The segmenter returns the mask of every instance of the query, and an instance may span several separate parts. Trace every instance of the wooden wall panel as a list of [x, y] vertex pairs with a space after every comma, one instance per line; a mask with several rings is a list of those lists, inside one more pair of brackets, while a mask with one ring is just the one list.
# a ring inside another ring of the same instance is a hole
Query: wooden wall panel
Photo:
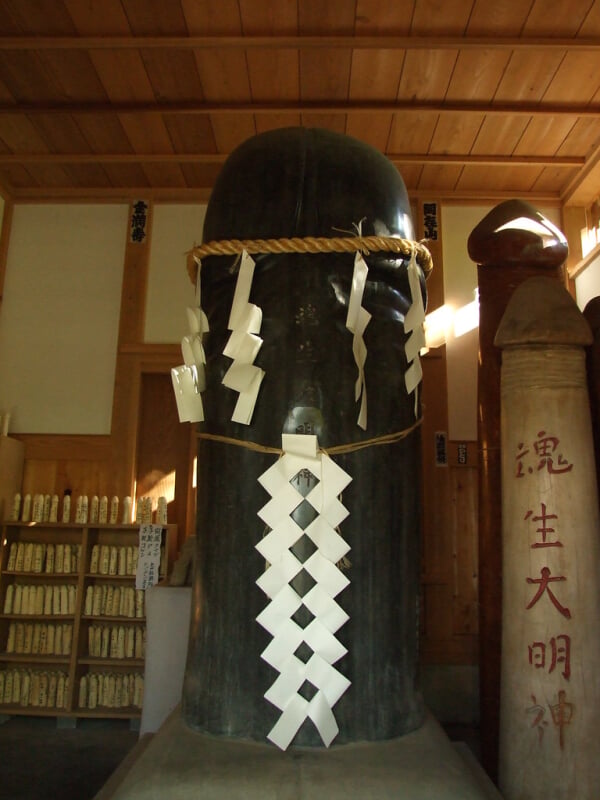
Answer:
[[464, 467], [450, 466], [451, 497], [450, 520], [453, 536], [452, 548], [453, 590], [452, 610], [453, 614], [452, 634], [459, 636], [478, 633], [477, 581], [478, 577], [477, 528], [478, 494], [478, 472], [476, 467]]
[[179, 547], [188, 532], [194, 529], [193, 520], [188, 520], [188, 492], [191, 481], [190, 439], [195, 446], [194, 426], [179, 423], [170, 375], [162, 373], [143, 373], [141, 379], [141, 387], [138, 442], [136, 464], [136, 480], [137, 496], [152, 496], [154, 510], [161, 495], [166, 496], [168, 503], [168, 522], [178, 522]]
[[[421, 659], [425, 664], [476, 664], [478, 656], [477, 541], [477, 509], [478, 485], [477, 443], [452, 442], [447, 440], [448, 422], [445, 346], [430, 351], [422, 360], [423, 371], [422, 478], [422, 564]], [[433, 311], [444, 303], [443, 264], [441, 242], [443, 221], [439, 203], [435, 204], [437, 226], [424, 225], [425, 216], [431, 214], [431, 206], [426, 200], [418, 203], [417, 222], [418, 238], [429, 238], [428, 245], [432, 253], [434, 266], [428, 282], [428, 312]], [[442, 434], [443, 453], [437, 448]]]

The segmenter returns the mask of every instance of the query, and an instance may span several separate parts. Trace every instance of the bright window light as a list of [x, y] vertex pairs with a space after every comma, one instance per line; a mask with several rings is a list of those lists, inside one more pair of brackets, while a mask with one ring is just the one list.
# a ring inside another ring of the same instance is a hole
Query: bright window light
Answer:
[[479, 323], [479, 309], [478, 290], [475, 289], [475, 300], [457, 309], [447, 304], [441, 306], [426, 316], [424, 326], [426, 345], [426, 350], [438, 347], [447, 343], [449, 339], [459, 337], [478, 327]]
[[449, 305], [443, 305], [432, 312], [426, 315], [424, 326], [426, 345], [427, 349], [438, 347], [445, 344], [452, 329], [453, 311]]
[[456, 339], [461, 336], [478, 327], [479, 323], [479, 301], [477, 297], [474, 301], [463, 306], [456, 311], [454, 317], [454, 335]]

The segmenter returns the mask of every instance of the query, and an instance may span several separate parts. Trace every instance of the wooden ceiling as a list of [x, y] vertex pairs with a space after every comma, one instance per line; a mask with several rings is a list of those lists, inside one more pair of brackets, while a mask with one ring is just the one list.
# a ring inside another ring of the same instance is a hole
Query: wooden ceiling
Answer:
[[587, 206], [600, 195], [600, 0], [174, 0], [0, 0], [0, 190], [16, 200], [31, 200], [144, 196], [159, 199], [206, 199], [224, 158], [240, 143], [257, 132], [288, 125], [319, 126], [351, 134], [381, 149], [396, 163], [412, 196], [477, 200], [520, 196], [531, 201]]

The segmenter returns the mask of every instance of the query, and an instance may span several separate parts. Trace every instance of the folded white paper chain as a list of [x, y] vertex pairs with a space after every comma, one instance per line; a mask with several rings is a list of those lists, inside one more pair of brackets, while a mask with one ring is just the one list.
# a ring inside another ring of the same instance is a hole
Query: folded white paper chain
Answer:
[[[267, 737], [282, 750], [287, 748], [306, 719], [311, 718], [325, 745], [329, 746], [339, 731], [332, 709], [351, 682], [333, 666], [347, 651], [334, 635], [349, 618], [334, 598], [350, 583], [335, 564], [351, 549], [335, 529], [349, 514], [337, 497], [352, 479], [325, 454], [318, 451], [317, 437], [309, 435], [282, 435], [283, 456], [257, 479], [273, 498], [257, 513], [271, 530], [255, 547], [270, 565], [256, 582], [271, 601], [256, 619], [273, 637], [261, 657], [280, 673], [264, 697], [283, 712]], [[304, 530], [289, 516], [305, 500], [318, 514]], [[304, 534], [309, 537], [317, 548], [303, 563], [289, 550]], [[308, 470], [318, 482], [304, 497], [290, 482], [304, 470]], [[316, 582], [302, 598], [289, 584], [302, 569]], [[291, 618], [304, 605], [314, 617], [304, 629]], [[307, 680], [316, 691], [311, 700], [305, 699], [298, 691]], [[294, 654], [301, 644], [312, 652], [306, 663]]]
[[405, 375], [405, 383], [408, 394], [414, 391], [414, 410], [415, 418], [418, 418], [418, 387], [422, 377], [422, 369], [420, 361], [420, 351], [425, 345], [424, 322], [425, 314], [415, 250], [413, 252], [408, 267], [409, 284], [411, 295], [411, 305], [405, 317], [404, 324], [404, 331], [410, 334], [405, 346], [405, 350], [408, 366]]
[[346, 328], [354, 334], [352, 347], [355, 361], [358, 368], [358, 375], [355, 385], [355, 401], [357, 402], [362, 396], [361, 405], [357, 422], [358, 426], [365, 430], [367, 425], [367, 394], [364, 370], [367, 354], [367, 350], [364, 340], [364, 332], [371, 318], [371, 314], [362, 306], [362, 299], [368, 273], [368, 268], [361, 253], [357, 252], [355, 257], [352, 284], [349, 300], [346, 324]]
[[196, 307], [187, 307], [188, 326], [191, 333], [182, 339], [181, 346], [184, 364], [171, 370], [172, 381], [177, 404], [179, 418], [181, 422], [200, 422], [204, 420], [204, 412], [201, 393], [205, 388], [205, 367], [206, 361], [203, 343], [203, 336], [209, 329], [207, 317], [201, 307], [201, 286], [200, 282], [201, 267], [199, 263], [196, 279]]
[[238, 392], [239, 396], [231, 420], [248, 426], [251, 421], [259, 389], [265, 373], [262, 369], [254, 365], [254, 360], [260, 349], [263, 341], [259, 336], [262, 320], [262, 310], [257, 306], [249, 302], [255, 263], [246, 251], [242, 252], [240, 265], [228, 324], [228, 328], [232, 333], [222, 353], [234, 361], [224, 376], [222, 382], [226, 387]]
[[[233, 361], [222, 380], [223, 385], [237, 392], [239, 396], [231, 418], [235, 422], [250, 425], [261, 384], [266, 373], [253, 363], [263, 343], [259, 335], [262, 323], [262, 309], [249, 302], [255, 262], [244, 248], [241, 258], [228, 326], [231, 333], [223, 353]], [[204, 412], [200, 393], [205, 389], [203, 335], [208, 329], [208, 322], [200, 303], [200, 284], [201, 262], [195, 257], [198, 266], [196, 275], [198, 308], [187, 310], [191, 333], [182, 340], [184, 365], [171, 370], [180, 421], [198, 422], [204, 420]], [[358, 373], [355, 383], [355, 402], [361, 401], [357, 423], [364, 431], [367, 427], [367, 392], [365, 376], [365, 365], [367, 354], [364, 334], [372, 315], [361, 305], [369, 268], [360, 251], [356, 251], [352, 283], [348, 304], [346, 327], [353, 335], [352, 350]], [[404, 331], [410, 334], [405, 346], [408, 367], [405, 373], [405, 383], [408, 394], [414, 392], [415, 419], [418, 415], [418, 386], [422, 378], [422, 369], [419, 356], [421, 348], [425, 346], [424, 324], [425, 314], [420, 286], [417, 248], [413, 247], [408, 269], [411, 304], [404, 321]], [[356, 228], [360, 239], [360, 224]]]

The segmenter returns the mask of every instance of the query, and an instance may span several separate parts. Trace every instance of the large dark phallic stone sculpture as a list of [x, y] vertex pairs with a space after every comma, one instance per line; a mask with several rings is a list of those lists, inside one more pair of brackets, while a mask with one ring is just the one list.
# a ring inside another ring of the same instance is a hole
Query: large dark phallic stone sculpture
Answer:
[[[229, 335], [227, 328], [237, 270], [235, 257], [209, 256], [202, 259], [202, 303], [211, 327], [205, 341], [207, 356], [207, 386], [203, 396], [206, 418], [198, 431], [235, 439], [237, 444], [200, 438], [198, 448], [198, 554], [188, 659], [182, 703], [184, 720], [192, 728], [212, 734], [263, 741], [281, 713], [262, 696], [277, 676], [260, 655], [271, 639], [255, 620], [267, 602], [255, 582], [266, 567], [255, 546], [265, 532], [257, 512], [269, 498], [256, 480], [277, 457], [242, 446], [247, 442], [280, 449], [282, 433], [315, 433], [322, 448], [355, 444], [411, 428], [415, 422], [414, 395], [407, 395], [404, 318], [411, 301], [407, 272], [408, 258], [386, 252], [366, 255], [369, 274], [362, 305], [373, 315], [365, 333], [368, 422], [364, 431], [356, 425], [359, 407], [353, 396], [357, 370], [352, 351], [352, 335], [345, 325], [354, 254], [261, 254], [253, 256], [256, 263], [250, 301], [262, 308], [262, 347], [254, 363], [266, 371], [250, 426], [230, 422], [237, 395], [220, 383], [232, 361], [221, 354]], [[351, 583], [336, 599], [350, 617], [337, 635], [349, 652], [335, 665], [352, 683], [333, 710], [340, 730], [335, 743], [389, 739], [418, 728], [423, 721], [423, 706], [417, 687], [420, 444], [417, 428], [400, 441], [335, 455], [334, 460], [353, 478], [342, 499], [350, 514], [340, 529], [351, 548], [345, 572]], [[207, 209], [203, 241], [217, 240], [356, 235], [355, 225], [362, 224], [362, 234], [414, 238], [406, 190], [398, 172], [379, 152], [354, 139], [324, 131], [291, 128], [269, 132], [248, 140], [226, 160]], [[305, 720], [294, 740], [295, 745], [321, 745], [321, 739], [310, 720]], [[293, 516], [302, 525], [307, 512], [300, 507]], [[420, 271], [421, 292], [425, 296], [425, 275]]]

